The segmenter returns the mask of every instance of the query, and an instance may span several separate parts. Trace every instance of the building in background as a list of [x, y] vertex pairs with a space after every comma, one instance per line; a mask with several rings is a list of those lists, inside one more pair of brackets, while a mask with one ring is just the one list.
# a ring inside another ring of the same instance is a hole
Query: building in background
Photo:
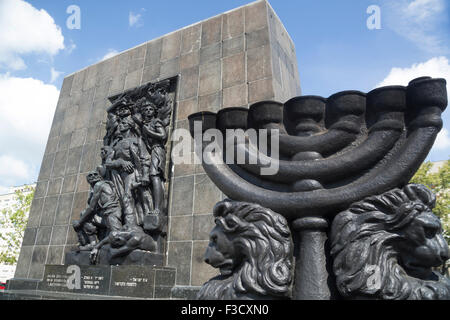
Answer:
[[[16, 187], [11, 187], [8, 191], [8, 193], [0, 195], [0, 212], [5, 209], [12, 208], [17, 202], [16, 196], [16, 192], [19, 191], [24, 192], [25, 195], [31, 192], [30, 187], [33, 189], [35, 188], [36, 184], [30, 184], [32, 185], [27, 185]], [[13, 278], [15, 272], [16, 266], [2, 265], [0, 263], [0, 283], [3, 283], [7, 280]], [[7, 243], [0, 238], [0, 251], [4, 251], [7, 247]], [[10, 230], [0, 225], [0, 233], [5, 233], [10, 231]]]
[[443, 161], [437, 161], [432, 163], [432, 166], [429, 172], [430, 173], [437, 173], [444, 165], [447, 161], [447, 160]]
[[15, 271], [16, 267], [14, 264], [14, 266], [6, 265], [0, 265], [0, 288], [2, 283], [6, 283], [6, 281], [13, 278], [14, 276]]
[[30, 193], [29, 188], [33, 188], [33, 190], [36, 186], [36, 184], [32, 184], [28, 185], [25, 185], [17, 187], [13, 187], [9, 188], [8, 193], [4, 194], [0, 194], [0, 210], [1, 210], [12, 207], [16, 202], [15, 196], [17, 191], [23, 192], [26, 194]]

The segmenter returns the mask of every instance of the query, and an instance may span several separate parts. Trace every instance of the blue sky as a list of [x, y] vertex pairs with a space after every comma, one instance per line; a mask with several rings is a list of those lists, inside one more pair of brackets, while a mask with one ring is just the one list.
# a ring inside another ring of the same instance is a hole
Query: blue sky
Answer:
[[[37, 177], [60, 87], [64, 76], [97, 62], [109, 53], [120, 52], [180, 28], [251, 2], [242, 0], [213, 1], [209, 0], [174, 0], [166, 1], [144, 0], [123, 1], [99, 0], [93, 1], [83, 0], [0, 0], [0, 193], [8, 186], [34, 182]], [[284, 24], [296, 46], [302, 90], [304, 94], [313, 94], [327, 97], [335, 92], [351, 89], [368, 91], [382, 84], [405, 84], [414, 77], [426, 74], [436, 77], [445, 77], [450, 83], [450, 12], [448, 0], [399, 0], [395, 1], [379, 0], [273, 0], [269, 2]], [[428, 159], [433, 161], [449, 159], [450, 151], [450, 117], [447, 111], [443, 116], [447, 124]], [[81, 11], [81, 29], [69, 30], [65, 23], [70, 15], [66, 11], [70, 5], [78, 5]], [[370, 15], [366, 10], [372, 4], [380, 7], [381, 29], [368, 30], [366, 22]], [[28, 87], [30, 94], [18, 99], [13, 97], [22, 96], [19, 86]], [[16, 114], [9, 109], [17, 110]]]

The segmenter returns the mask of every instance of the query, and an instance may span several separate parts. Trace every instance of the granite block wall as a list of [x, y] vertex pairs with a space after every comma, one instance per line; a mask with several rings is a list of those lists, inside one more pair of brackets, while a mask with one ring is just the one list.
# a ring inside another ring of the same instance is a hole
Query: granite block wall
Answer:
[[[100, 163], [100, 150], [105, 132], [106, 110], [110, 104], [106, 98], [134, 87], [172, 77], [178, 77], [174, 127], [188, 129], [187, 116], [198, 111], [216, 111], [228, 107], [246, 107], [258, 101], [275, 99], [283, 102], [292, 97], [300, 95], [300, 86], [294, 46], [282, 24], [266, 0], [261, 0], [187, 27], [143, 44], [66, 77], [62, 86], [41, 168], [15, 276], [18, 279], [42, 279], [45, 264], [64, 264], [64, 254], [77, 243], [77, 238], [71, 227], [72, 222], [85, 207], [90, 187], [85, 180], [86, 174]], [[165, 257], [166, 264], [177, 269], [176, 284], [183, 286], [199, 286], [217, 273], [203, 262], [203, 254], [208, 243], [208, 236], [214, 224], [212, 209], [216, 202], [224, 199], [224, 195], [216, 188], [198, 164], [183, 164], [170, 167], [168, 186], [169, 216], [169, 227]]]

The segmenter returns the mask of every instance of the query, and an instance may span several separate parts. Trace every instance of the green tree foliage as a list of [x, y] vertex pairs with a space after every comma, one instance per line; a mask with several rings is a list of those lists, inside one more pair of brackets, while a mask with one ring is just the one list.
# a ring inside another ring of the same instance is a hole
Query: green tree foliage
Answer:
[[15, 194], [15, 204], [10, 208], [5, 209], [0, 212], [0, 225], [2, 228], [2, 232], [0, 232], [0, 240], [6, 243], [6, 249], [0, 250], [0, 264], [12, 265], [16, 264], [19, 256], [22, 241], [27, 223], [32, 200], [34, 195], [34, 187], [27, 187], [22, 191], [17, 191]]
[[442, 222], [444, 231], [444, 236], [450, 245], [450, 159], [444, 163], [444, 165], [436, 172], [430, 172], [433, 164], [429, 162], [423, 164], [411, 181], [411, 183], [423, 184], [429, 187], [436, 195], [437, 199], [435, 209], [432, 211], [438, 216], [439, 216]]

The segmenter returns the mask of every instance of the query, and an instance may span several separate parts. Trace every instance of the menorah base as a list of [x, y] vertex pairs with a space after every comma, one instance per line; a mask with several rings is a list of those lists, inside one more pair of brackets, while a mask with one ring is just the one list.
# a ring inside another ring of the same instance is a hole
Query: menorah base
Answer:
[[295, 270], [295, 275], [293, 291], [293, 300], [332, 300], [336, 295], [336, 291], [332, 274], [329, 257], [327, 253], [328, 241], [327, 231], [329, 226], [327, 219], [316, 217], [305, 217], [297, 219], [292, 222], [292, 228], [294, 240]]

